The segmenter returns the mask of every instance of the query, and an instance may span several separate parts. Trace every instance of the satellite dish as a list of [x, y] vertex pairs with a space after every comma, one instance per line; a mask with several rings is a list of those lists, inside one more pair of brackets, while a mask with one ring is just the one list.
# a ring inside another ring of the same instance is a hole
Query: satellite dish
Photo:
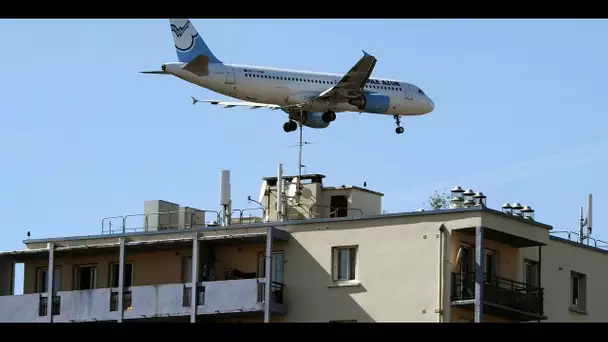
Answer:
[[288, 187], [287, 193], [287, 197], [295, 197], [295, 196], [297, 192], [297, 182], [298, 178], [296, 177], [294, 177]]
[[267, 186], [267, 182], [268, 181], [264, 180], [261, 186], [258, 201], [259, 203], [263, 203], [264, 198], [266, 193]]

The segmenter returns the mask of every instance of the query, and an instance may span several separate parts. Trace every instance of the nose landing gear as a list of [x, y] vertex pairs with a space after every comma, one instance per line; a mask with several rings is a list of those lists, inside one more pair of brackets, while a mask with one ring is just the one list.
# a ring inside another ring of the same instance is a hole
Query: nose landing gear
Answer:
[[399, 115], [394, 115], [394, 117], [397, 127], [395, 130], [396, 134], [400, 134], [404, 133], [404, 128], [401, 126], [400, 117]]

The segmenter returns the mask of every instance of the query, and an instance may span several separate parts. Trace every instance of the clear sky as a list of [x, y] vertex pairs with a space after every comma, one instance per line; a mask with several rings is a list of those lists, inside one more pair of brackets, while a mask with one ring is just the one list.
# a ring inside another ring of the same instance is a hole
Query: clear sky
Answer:
[[[553, 225], [556, 230], [577, 230], [578, 211], [590, 191], [594, 194], [594, 237], [608, 240], [602, 209], [608, 204], [608, 182], [601, 180], [608, 173], [608, 142], [605, 109], [608, 49], [605, 43], [608, 21], [600, 20], [226, 20], [194, 19], [193, 23], [212, 50], [223, 62], [344, 73], [362, 56], [362, 48], [379, 59], [373, 75], [408, 81], [422, 88], [435, 101], [436, 109], [429, 115], [402, 119], [406, 132], [396, 136], [392, 117], [343, 113], [325, 130], [305, 130], [304, 162], [309, 173], [326, 173], [326, 185], [363, 185], [385, 193], [383, 209], [393, 213], [421, 208], [431, 193], [457, 185], [486, 193], [490, 207], [499, 208], [506, 200], [534, 207], [537, 220]], [[262, 177], [276, 175], [277, 163], [283, 161], [286, 173], [297, 173], [296, 133], [285, 134], [282, 127], [287, 115], [269, 110], [225, 109], [205, 104], [191, 105], [190, 94], [202, 99], [225, 99], [225, 97], [169, 76], [141, 75], [138, 71], [158, 69], [163, 62], [176, 61], [168, 20], [18, 20], [1, 20], [0, 39], [4, 47], [0, 59], [0, 145], [2, 192], [0, 207], [2, 234], [0, 250], [22, 249], [27, 230], [36, 238], [100, 233], [102, 217], [143, 212], [143, 200], [160, 199], [204, 209], [218, 209], [220, 169], [231, 169], [233, 208], [247, 206], [247, 195], [257, 198]]]

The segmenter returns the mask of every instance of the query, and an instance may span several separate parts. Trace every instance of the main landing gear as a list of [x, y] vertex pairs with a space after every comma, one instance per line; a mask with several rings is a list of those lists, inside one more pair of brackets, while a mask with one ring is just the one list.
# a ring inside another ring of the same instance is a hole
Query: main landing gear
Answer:
[[327, 123], [332, 122], [336, 119], [336, 114], [334, 111], [328, 110], [322, 114], [322, 120]]
[[[292, 116], [290, 114], [290, 119], [288, 122], [284, 123], [283, 128], [286, 133], [292, 132], [297, 130], [299, 124], [294, 120], [297, 120], [301, 122], [305, 122], [306, 118], [305, 114], [309, 114], [305, 112], [300, 112], [299, 117], [298, 115]], [[333, 122], [336, 118], [336, 114], [333, 110], [328, 110], [322, 114], [322, 120], [327, 123]]]
[[394, 115], [394, 118], [396, 122], [397, 128], [396, 127], [395, 131], [397, 134], [401, 134], [404, 133], [404, 128], [401, 126], [400, 117], [399, 115]]
[[287, 121], [289, 122], [284, 123], [283, 128], [286, 133], [295, 131], [296, 129], [297, 131], [298, 126], [296, 122], [292, 120]]

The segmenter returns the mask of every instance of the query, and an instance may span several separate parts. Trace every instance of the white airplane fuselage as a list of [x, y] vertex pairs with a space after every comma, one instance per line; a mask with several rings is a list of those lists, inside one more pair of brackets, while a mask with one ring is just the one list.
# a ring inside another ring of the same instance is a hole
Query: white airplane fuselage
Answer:
[[[318, 94], [337, 84], [343, 75], [339, 74], [292, 70], [255, 66], [218, 63], [210, 63], [208, 75], [200, 76], [183, 68], [187, 63], [176, 62], [163, 64], [164, 71], [186, 81], [224, 95], [246, 101], [273, 104], [281, 106], [297, 105]], [[390, 98], [390, 105], [384, 110], [369, 112], [374, 114], [397, 115], [421, 115], [431, 112], [434, 108], [434, 103], [416, 86], [403, 81], [376, 77], [370, 77], [363, 90], [367, 92], [386, 96]], [[364, 112], [357, 107], [346, 102], [334, 104], [324, 101], [311, 103], [310, 111], [321, 112], [332, 110], [336, 112]]]

